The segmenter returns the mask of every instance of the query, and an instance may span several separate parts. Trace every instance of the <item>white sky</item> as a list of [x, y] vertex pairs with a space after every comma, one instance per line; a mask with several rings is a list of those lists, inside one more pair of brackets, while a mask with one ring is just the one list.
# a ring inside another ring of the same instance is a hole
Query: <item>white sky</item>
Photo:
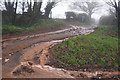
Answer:
[[[68, 0], [60, 2], [55, 8], [52, 9], [52, 16], [53, 16], [53, 18], [67, 18], [65, 17], [65, 13], [66, 11], [75, 11], [75, 10], [72, 10], [69, 8], [69, 5], [71, 5], [72, 2], [75, 1], [75, 0], [70, 0], [68, 1]], [[108, 15], [108, 11], [107, 11], [109, 7], [108, 7], [108, 5], [105, 4], [102, 0], [99, 0], [99, 2], [102, 5], [101, 9], [98, 10], [98, 11], [92, 15], [92, 18], [95, 18], [97, 21], [102, 15]], [[98, 1], [98, 0], [94, 0], [94, 1]], [[77, 11], [77, 12], [81, 12], [81, 11]], [[90, 0], [87, 0], [87, 1], [90, 1]], [[76, 0], [77, 1], [77, 0]], [[85, 0], [84, 0], [85, 1]], [[93, 1], [93, 0], [92, 1]]]

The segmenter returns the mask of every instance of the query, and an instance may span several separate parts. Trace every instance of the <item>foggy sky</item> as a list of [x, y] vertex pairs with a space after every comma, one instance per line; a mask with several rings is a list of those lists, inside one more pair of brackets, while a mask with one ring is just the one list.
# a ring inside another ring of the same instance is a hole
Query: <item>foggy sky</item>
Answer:
[[[79, 0], [65, 0], [67, 1], [63, 0], [65, 1], [60, 2], [56, 7], [52, 9], [52, 14], [53, 18], [67, 18], [65, 16], [65, 12], [68, 11], [74, 11], [80, 13], [83, 11], [74, 10], [70, 9], [69, 6], [69, 4], [70, 6], [72, 2], [77, 1]], [[96, 0], [91, 0], [93, 1], [98, 1], [102, 6], [100, 7], [102, 8], [97, 11], [95, 11], [97, 12], [92, 15], [92, 18], [95, 18], [97, 21], [101, 16], [105, 15], [108, 15], [109, 13], [108, 12], [109, 6], [107, 4], [106, 5], [104, 1], [106, 0], [102, 1], [104, 0], [98, 0], [100, 1]], [[82, 0], [82, 1], [86, 1], [86, 0]], [[87, 1], [91, 1], [89, 0], [87, 0]]]

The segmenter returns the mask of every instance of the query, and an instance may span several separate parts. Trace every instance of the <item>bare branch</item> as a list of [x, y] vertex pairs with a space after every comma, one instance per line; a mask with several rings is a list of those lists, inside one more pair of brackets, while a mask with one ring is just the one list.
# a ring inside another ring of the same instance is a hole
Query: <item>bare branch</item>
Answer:
[[73, 2], [72, 4], [74, 5], [72, 6], [71, 7], [78, 10], [81, 10], [88, 14], [90, 17], [91, 19], [91, 15], [96, 12], [97, 9], [98, 11], [98, 7], [99, 7], [101, 6], [97, 4], [99, 3], [95, 2]]

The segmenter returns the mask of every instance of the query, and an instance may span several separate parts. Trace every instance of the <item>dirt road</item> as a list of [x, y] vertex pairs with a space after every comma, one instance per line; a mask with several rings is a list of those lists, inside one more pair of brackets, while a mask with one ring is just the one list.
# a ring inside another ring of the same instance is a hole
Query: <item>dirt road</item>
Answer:
[[70, 78], [81, 77], [80, 74], [83, 76], [91, 77], [101, 75], [99, 74], [104, 74], [107, 76], [111, 75], [112, 74], [116, 75], [120, 73], [118, 72], [114, 72], [110, 73], [104, 72], [104, 73], [100, 71], [92, 73], [88, 72], [85, 72], [69, 71], [63, 69], [55, 68], [45, 64], [48, 62], [49, 54], [48, 50], [59, 43], [69, 38], [70, 37], [75, 37], [81, 35], [85, 35], [90, 33], [94, 31], [93, 28], [87, 28], [76, 26], [70, 25], [70, 28], [65, 29], [52, 32], [45, 33], [41, 34], [37, 34], [25, 36], [18, 37], [14, 38], [4, 39], [2, 41], [3, 56], [2, 60], [3, 64], [2, 69], [3, 70], [2, 73], [4, 78]]

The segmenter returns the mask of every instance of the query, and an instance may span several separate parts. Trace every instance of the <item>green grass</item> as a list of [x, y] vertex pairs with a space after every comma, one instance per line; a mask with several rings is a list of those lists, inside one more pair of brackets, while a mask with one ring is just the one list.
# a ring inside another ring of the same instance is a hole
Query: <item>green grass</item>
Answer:
[[20, 32], [26, 30], [23, 28], [11, 25], [5, 25], [3, 26], [2, 27], [2, 32], [3, 34], [7, 34], [20, 33]]
[[42, 19], [38, 20], [35, 24], [30, 27], [22, 27], [10, 25], [4, 25], [2, 26], [2, 30], [3, 34], [12, 34], [16, 33], [16, 34], [26, 31], [30, 31], [37, 30], [43, 28], [48, 28], [57, 27], [65, 25], [66, 24], [62, 21], [57, 21], [49, 19]]
[[118, 56], [117, 57], [118, 50], [118, 38], [114, 36], [117, 35], [112, 32], [114, 32], [112, 28], [111, 27], [103, 26], [101, 27], [93, 33], [92, 33], [88, 35], [82, 35], [78, 37], [72, 38], [71, 38], [68, 40], [64, 41], [58, 45], [53, 48], [54, 50], [54, 55], [57, 61], [57, 63], [60, 67], [64, 67], [79, 68], [84, 68], [88, 67], [88, 68], [92, 67], [93, 68], [97, 67], [102, 68], [112, 68], [117, 69], [118, 67], [118, 61], [117, 63], [118, 59], [117, 60]]
[[40, 27], [51, 27], [60, 26], [66, 24], [62, 21], [57, 21], [49, 19], [48, 20], [46, 19], [42, 19], [37, 22], [37, 23], [32, 26], [33, 27], [39, 28]]

